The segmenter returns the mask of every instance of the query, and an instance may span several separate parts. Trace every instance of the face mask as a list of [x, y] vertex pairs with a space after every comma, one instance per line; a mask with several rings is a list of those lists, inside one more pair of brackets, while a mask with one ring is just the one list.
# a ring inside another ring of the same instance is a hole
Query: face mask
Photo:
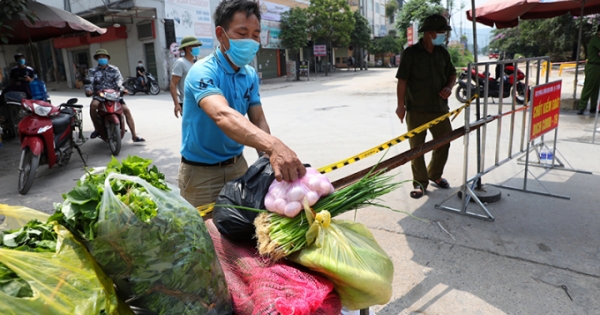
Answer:
[[25, 65], [25, 59], [19, 59], [18, 62], [19, 65]]
[[138, 66], [141, 67], [144, 65], [142, 63], [138, 63]]
[[197, 56], [200, 54], [200, 47], [193, 47], [190, 52], [192, 56], [196, 57]]
[[254, 58], [260, 47], [260, 43], [254, 40], [250, 39], [240, 39], [230, 40], [226, 32], [225, 34], [229, 40], [230, 48], [225, 52], [228, 56], [231, 62], [238, 67], [242, 67], [250, 63]]
[[446, 34], [437, 34], [437, 37], [432, 41], [433, 45], [437, 46], [441, 45], [445, 42], [446, 36]]
[[108, 64], [108, 59], [106, 58], [100, 58], [96, 61], [98, 61], [98, 63], [100, 66], [104, 66]]

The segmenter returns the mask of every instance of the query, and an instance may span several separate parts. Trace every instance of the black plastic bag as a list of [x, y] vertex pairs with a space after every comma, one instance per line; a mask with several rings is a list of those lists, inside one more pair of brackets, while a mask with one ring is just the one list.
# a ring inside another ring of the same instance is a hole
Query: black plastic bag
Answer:
[[221, 191], [217, 197], [213, 211], [213, 222], [221, 234], [232, 241], [246, 241], [254, 239], [255, 231], [254, 220], [259, 213], [225, 206], [226, 205], [242, 206], [259, 209], [265, 209], [264, 203], [264, 199], [272, 182], [276, 179], [268, 157], [264, 156], [256, 161], [246, 172], [242, 177], [228, 182]]

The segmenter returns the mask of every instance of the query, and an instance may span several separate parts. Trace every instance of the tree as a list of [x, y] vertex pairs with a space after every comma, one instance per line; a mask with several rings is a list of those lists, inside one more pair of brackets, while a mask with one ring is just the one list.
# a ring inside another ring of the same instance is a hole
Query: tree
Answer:
[[[446, 10], [440, 3], [441, 0], [408, 0], [404, 5], [397, 20], [396, 27], [399, 31], [399, 36], [402, 43], [406, 43], [406, 31], [413, 21], [418, 21], [421, 25], [425, 18], [433, 14], [441, 14]], [[417, 30], [414, 30], [415, 34]]]
[[[357, 11], [354, 12], [355, 25], [350, 37], [351, 37], [351, 43], [354, 49], [361, 48], [367, 48], [370, 44], [371, 31], [368, 20]], [[362, 52], [357, 61], [358, 61], [360, 65], [360, 69], [362, 70], [364, 62], [362, 61], [363, 56]]]
[[299, 73], [300, 51], [303, 47], [306, 47], [308, 39], [306, 31], [308, 28], [308, 20], [307, 9], [296, 7], [284, 12], [281, 16], [281, 30], [280, 35], [283, 46], [289, 50], [292, 55], [296, 54], [296, 80], [299, 80]]
[[31, 14], [27, 8], [28, 0], [2, 0], [2, 7], [0, 17], [0, 41], [4, 43], [4, 44], [8, 43], [8, 38], [12, 36], [14, 29], [5, 23], [9, 20], [16, 17], [20, 17], [21, 19], [26, 18], [32, 23], [35, 23], [34, 19], [34, 15]]
[[393, 54], [399, 53], [402, 49], [402, 45], [399, 39], [392, 34], [385, 36], [374, 40], [370, 48], [370, 52], [376, 54], [395, 53]]
[[[310, 31], [313, 41], [320, 40], [326, 42], [330, 51], [333, 44], [343, 47], [348, 45], [351, 39], [350, 36], [354, 28], [355, 22], [353, 14], [346, 0], [312, 0], [308, 8]], [[326, 67], [325, 75], [328, 76], [328, 67]]]

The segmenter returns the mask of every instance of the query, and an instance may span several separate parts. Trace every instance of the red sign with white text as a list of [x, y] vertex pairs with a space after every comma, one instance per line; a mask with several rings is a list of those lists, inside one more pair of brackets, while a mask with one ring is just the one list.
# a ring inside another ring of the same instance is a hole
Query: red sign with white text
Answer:
[[532, 106], [531, 115], [530, 133], [529, 140], [531, 141], [540, 136], [558, 127], [560, 108], [560, 102], [562, 81], [560, 80], [537, 86], [532, 89], [532, 98], [531, 102]]
[[414, 36], [413, 26], [409, 26], [407, 30], [407, 40], [408, 46], [411, 46], [413, 44], [414, 40], [413, 36]]

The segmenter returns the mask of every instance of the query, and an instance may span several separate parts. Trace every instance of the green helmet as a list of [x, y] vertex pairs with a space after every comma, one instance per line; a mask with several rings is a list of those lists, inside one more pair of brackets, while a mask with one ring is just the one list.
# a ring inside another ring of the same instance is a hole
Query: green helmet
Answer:
[[202, 46], [202, 44], [196, 37], [192, 36], [185, 36], [182, 40], [180, 46], [179, 45], [179, 50], [184, 50], [185, 47], [192, 46]]
[[108, 57], [108, 59], [110, 59], [110, 55], [106, 49], [101, 48], [101, 49], [96, 50], [95, 55], [94, 53], [94, 58], [95, 60], [99, 59], [96, 57], [99, 55], [107, 55]]

